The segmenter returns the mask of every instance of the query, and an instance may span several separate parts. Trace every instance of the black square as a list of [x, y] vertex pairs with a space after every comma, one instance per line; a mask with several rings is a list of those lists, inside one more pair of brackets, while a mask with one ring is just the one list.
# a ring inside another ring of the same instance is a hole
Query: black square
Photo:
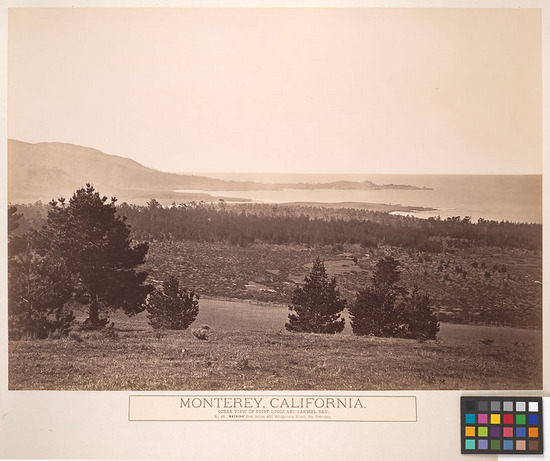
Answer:
[[465, 401], [466, 411], [475, 411], [475, 401], [471, 400], [473, 401]]

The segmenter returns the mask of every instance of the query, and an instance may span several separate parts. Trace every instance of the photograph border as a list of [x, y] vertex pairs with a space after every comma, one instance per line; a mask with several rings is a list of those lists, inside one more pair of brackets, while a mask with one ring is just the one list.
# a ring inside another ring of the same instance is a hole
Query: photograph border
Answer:
[[[500, 395], [500, 391], [342, 391], [340, 395], [389, 396], [415, 396], [417, 400], [417, 421], [413, 423], [335, 423], [320, 425], [303, 422], [285, 422], [274, 425], [269, 422], [210, 422], [203, 424], [188, 422], [128, 422], [127, 417], [129, 395], [173, 395], [174, 391], [129, 392], [125, 391], [16, 391], [8, 390], [7, 335], [7, 257], [2, 257], [0, 293], [0, 328], [2, 332], [0, 344], [0, 458], [119, 459], [305, 459], [356, 459], [367, 455], [388, 460], [407, 458], [420, 460], [461, 459], [459, 423], [460, 397], [464, 395]], [[543, 120], [550, 119], [548, 87], [550, 72], [549, 62], [550, 6], [544, 1], [499, 1], [497, 5], [492, 0], [466, 1], [427, 0], [423, 1], [267, 1], [197, 1], [105, 0], [72, 2], [64, 0], [10, 0], [1, 5], [0, 18], [0, 54], [2, 61], [0, 75], [2, 115], [0, 121], [2, 176], [0, 195], [7, 203], [7, 52], [7, 8], [69, 7], [86, 8], [117, 7], [131, 8], [160, 7], [208, 8], [245, 7], [277, 8], [294, 7], [374, 8], [542, 8], [543, 58]], [[543, 390], [506, 392], [508, 396], [548, 396], [550, 391], [548, 336], [550, 329], [550, 318], [544, 312], [550, 292], [546, 285], [548, 269], [548, 236], [544, 225], [543, 261]], [[184, 391], [189, 395], [203, 396], [212, 394], [327, 395], [325, 391], [214, 391]], [[543, 135], [543, 198], [548, 194], [548, 144], [550, 128], [547, 123]], [[7, 242], [6, 213], [1, 217], [2, 241]], [[549, 204], [543, 199], [543, 224], [549, 218]], [[430, 439], [445, 441], [441, 444], [430, 443]], [[5, 243], [0, 251], [7, 256]]]

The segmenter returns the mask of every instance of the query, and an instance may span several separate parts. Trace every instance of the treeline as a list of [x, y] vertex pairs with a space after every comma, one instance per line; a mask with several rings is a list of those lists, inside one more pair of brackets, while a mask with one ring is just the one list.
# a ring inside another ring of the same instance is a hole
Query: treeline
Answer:
[[[279, 244], [299, 243], [312, 245], [359, 244], [365, 247], [373, 247], [382, 244], [436, 253], [443, 251], [445, 247], [478, 245], [483, 244], [490, 246], [539, 250], [542, 244], [542, 226], [538, 224], [517, 223], [480, 220], [474, 224], [469, 218], [428, 219], [394, 216], [386, 213], [355, 210], [352, 218], [342, 216], [347, 210], [322, 209], [323, 216], [311, 217], [315, 211], [318, 215], [320, 210], [307, 207], [240, 205], [235, 207], [224, 204], [185, 204], [163, 208], [155, 201], [151, 201], [147, 207], [123, 204], [119, 207], [120, 213], [128, 217], [128, 221], [133, 227], [134, 236], [141, 240], [165, 239], [205, 241], [225, 241], [241, 245], [258, 241]], [[334, 217], [336, 213], [341, 217]]]
[[[153, 198], [147, 206], [130, 205], [125, 203], [119, 205], [118, 212], [128, 218], [134, 238], [145, 241], [160, 240], [225, 241], [242, 246], [257, 241], [278, 244], [333, 245], [346, 243], [372, 247], [382, 244], [434, 253], [438, 253], [450, 248], [483, 245], [505, 248], [518, 248], [530, 250], [540, 250], [542, 245], [542, 225], [536, 224], [489, 221], [481, 219], [473, 223], [469, 217], [437, 218], [421, 219], [408, 216], [395, 216], [388, 213], [351, 209], [333, 209], [318, 207], [250, 204], [229, 205], [222, 202], [218, 204], [190, 203], [163, 207]], [[34, 227], [45, 212], [41, 211], [42, 204], [17, 206]]]

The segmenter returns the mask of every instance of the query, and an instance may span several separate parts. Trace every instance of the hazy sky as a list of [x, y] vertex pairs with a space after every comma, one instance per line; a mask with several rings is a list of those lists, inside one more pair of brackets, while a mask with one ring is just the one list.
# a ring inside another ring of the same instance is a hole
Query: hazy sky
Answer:
[[420, 173], [542, 173], [542, 115], [541, 10], [508, 9], [14, 9], [9, 12], [8, 137], [28, 142], [59, 141], [94, 147], [106, 153], [130, 157], [143, 164], [165, 171], [214, 172]]

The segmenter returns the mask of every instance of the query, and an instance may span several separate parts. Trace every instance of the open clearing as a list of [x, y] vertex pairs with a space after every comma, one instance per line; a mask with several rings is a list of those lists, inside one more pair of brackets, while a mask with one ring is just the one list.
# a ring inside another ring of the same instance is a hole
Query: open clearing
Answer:
[[519, 250], [484, 247], [466, 248], [438, 255], [392, 247], [363, 248], [359, 245], [344, 245], [340, 248], [328, 246], [282, 245], [255, 243], [243, 247], [226, 243], [184, 242], [151, 242], [145, 268], [157, 285], [166, 278], [166, 274], [175, 274], [184, 284], [200, 293], [215, 297], [284, 304], [290, 300], [297, 283], [302, 283], [312, 266], [312, 261], [319, 257], [323, 260], [328, 274], [336, 277], [341, 294], [351, 302], [355, 300], [357, 291], [368, 285], [377, 261], [390, 254], [400, 262], [401, 284], [410, 291], [415, 283], [432, 298], [438, 317], [451, 322], [467, 323], [471, 320], [500, 323], [520, 328], [541, 326], [542, 300], [542, 254]]
[[[542, 387], [542, 335], [540, 330], [526, 330], [514, 328], [443, 324], [437, 341], [420, 342], [412, 340], [352, 336], [349, 324], [343, 334], [333, 335], [301, 334], [285, 332], [284, 325], [288, 312], [285, 307], [202, 299], [199, 317], [188, 331], [154, 331], [149, 327], [144, 313], [130, 319], [118, 314], [114, 315], [115, 327], [112, 334], [97, 332], [81, 332], [78, 337], [37, 341], [9, 341], [9, 389], [107, 390], [367, 390], [430, 389], [534, 389]], [[212, 331], [209, 341], [200, 341], [193, 337], [191, 330], [203, 324], [211, 325]]]

